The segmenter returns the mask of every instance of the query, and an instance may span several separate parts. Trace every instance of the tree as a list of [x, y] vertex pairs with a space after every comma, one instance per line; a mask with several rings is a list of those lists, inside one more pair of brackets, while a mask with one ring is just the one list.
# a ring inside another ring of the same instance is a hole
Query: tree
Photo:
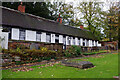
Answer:
[[97, 36], [99, 40], [101, 40], [103, 35], [101, 32], [103, 26], [105, 26], [104, 21], [105, 18], [104, 15], [105, 12], [103, 11], [102, 10], [100, 6], [102, 6], [102, 3], [98, 3], [94, 1], [92, 2], [80, 2], [78, 6], [75, 8], [78, 10], [78, 14], [79, 12], [82, 13], [82, 17], [80, 14], [81, 18], [82, 20], [83, 18], [83, 23], [87, 25], [87, 29], [92, 32], [95, 36]]
[[72, 25], [73, 26], [75, 22], [74, 15], [74, 9], [72, 3], [67, 3], [67, 4], [64, 2], [60, 2], [59, 0], [55, 1], [57, 0], [54, 0], [53, 3], [49, 4], [51, 3], [48, 4], [51, 12], [52, 12], [52, 14], [56, 19], [56, 21], [60, 13], [60, 17], [62, 17], [63, 23], [63, 24]]
[[110, 9], [108, 11], [106, 17], [107, 15], [106, 22], [107, 26], [105, 27], [104, 28], [104, 33], [106, 36], [107, 39], [108, 37], [108, 41], [114, 41], [118, 40], [118, 31], [120, 26], [119, 25], [119, 11], [118, 10], [119, 8], [116, 3], [112, 3], [111, 1], [110, 5]]
[[[38, 16], [48, 19], [50, 19], [54, 20], [54, 18], [51, 14], [51, 12], [48, 7], [46, 3], [44, 2], [35, 2], [37, 3], [31, 2], [23, 2], [23, 6], [24, 4], [26, 8], [25, 11], [27, 13], [28, 13]], [[2, 5], [3, 6], [17, 10], [19, 5], [20, 5], [20, 2], [3, 2]]]

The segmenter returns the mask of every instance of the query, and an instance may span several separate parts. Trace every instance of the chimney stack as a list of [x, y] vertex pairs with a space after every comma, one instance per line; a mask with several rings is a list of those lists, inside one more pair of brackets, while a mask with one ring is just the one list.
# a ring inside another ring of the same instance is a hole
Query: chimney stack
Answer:
[[80, 29], [84, 29], [83, 25], [80, 25]]
[[[59, 18], [58, 16], [57, 22], [62, 23], [62, 18], [60, 16], [60, 12], [59, 14]], [[61, 8], [60, 9], [61, 11]]]
[[62, 18], [60, 17], [60, 13], [59, 16], [57, 20], [57, 22], [62, 23]]
[[18, 6], [18, 11], [25, 13], [25, 6], [22, 5], [22, 3], [21, 1], [21, 5]]

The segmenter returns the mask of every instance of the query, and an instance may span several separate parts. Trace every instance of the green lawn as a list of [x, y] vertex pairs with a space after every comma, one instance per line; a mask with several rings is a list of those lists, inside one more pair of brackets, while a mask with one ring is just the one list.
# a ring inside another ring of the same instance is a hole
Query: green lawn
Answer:
[[[71, 67], [67, 67], [60, 64], [57, 64], [52, 67], [52, 66], [45, 67], [41, 68], [37, 68], [40, 66], [32, 66], [31, 68], [35, 69], [33, 71], [25, 72], [12, 72], [9, 70], [3, 70], [2, 73], [3, 71], [2, 76], [4, 78], [112, 78], [113, 76], [117, 76], [118, 74], [118, 54], [105, 54], [103, 55], [99, 55], [103, 57], [91, 57], [82, 59], [82, 60], [86, 60], [92, 62], [96, 67], [88, 69], [86, 70], [87, 69], [83, 69], [85, 70], [76, 68]], [[78, 61], [80, 60], [81, 62], [81, 59], [76, 59], [75, 61], [77, 60]]]

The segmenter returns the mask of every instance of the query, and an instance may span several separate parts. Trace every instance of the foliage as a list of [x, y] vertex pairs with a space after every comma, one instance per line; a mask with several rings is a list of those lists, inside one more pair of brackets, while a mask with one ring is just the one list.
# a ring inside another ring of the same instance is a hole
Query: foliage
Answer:
[[109, 41], [114, 41], [118, 40], [118, 31], [120, 27], [119, 24], [119, 16], [120, 18], [119, 12], [120, 8], [119, 10], [119, 6], [114, 3], [111, 2], [109, 8], [108, 12], [107, 10], [106, 13], [106, 18], [105, 23], [106, 21], [106, 26], [104, 28], [104, 32], [105, 36], [104, 40]]
[[[51, 12], [48, 7], [46, 3], [47, 2], [35, 2], [37, 3], [33, 2], [23, 2], [23, 4], [25, 7], [25, 12], [28, 13], [38, 16], [43, 17], [47, 19], [51, 19], [54, 20], [54, 16], [51, 15]], [[20, 2], [4, 2], [3, 1], [2, 6], [10, 8], [17, 10], [17, 9], [20, 4]]]
[[80, 56], [81, 54], [81, 47], [77, 46], [73, 45], [75, 46], [72, 46], [65, 51], [64, 54], [66, 57], [71, 57]]
[[79, 21], [74, 19], [75, 15], [74, 6], [73, 8], [73, 3], [69, 3], [61, 2], [58, 0], [54, 0], [53, 3], [50, 3], [49, 1], [48, 5], [50, 9], [50, 10], [52, 13], [52, 14], [56, 19], [54, 20], [58, 20], [57, 19], [60, 13], [60, 17], [62, 17], [62, 21], [64, 25], [65, 24], [75, 26], [77, 24], [81, 24], [80, 19]]
[[[82, 24], [81, 20], [79, 20], [75, 14], [76, 14], [74, 10], [73, 3], [69, 3], [61, 2], [59, 0], [55, 0], [52, 2], [47, 1], [49, 2], [23, 2], [23, 4], [26, 8], [25, 7], [25, 12], [28, 13], [38, 16], [48, 19], [50, 19], [56, 21], [57, 21], [57, 19], [60, 13], [60, 17], [62, 17], [63, 24], [65, 24], [75, 26], [80, 26]], [[11, 8], [17, 10], [17, 9], [20, 4], [20, 2], [3, 2], [2, 4], [3, 6]]]
[[[20, 59], [24, 61], [25, 60], [29, 60], [27, 59], [31, 60], [29, 59], [34, 60], [43, 59], [43, 60], [47, 59], [48, 60], [52, 59], [56, 59], [56, 57], [58, 57], [62, 55], [63, 54], [59, 52], [57, 53], [56, 51], [48, 50], [49, 49], [42, 47], [44, 48], [39, 49], [41, 50], [31, 49], [33, 50], [27, 49], [22, 49], [18, 48], [16, 49], [12, 49], [6, 50], [8, 49], [3, 49], [2, 52], [5, 53], [9, 54], [13, 56], [18, 56], [22, 58]], [[58, 55], [58, 53], [59, 53], [59, 54]]]
[[93, 33], [100, 41], [103, 35], [101, 32], [101, 31], [103, 28], [101, 27], [105, 26], [104, 19], [106, 18], [104, 16], [105, 12], [101, 10], [103, 9], [99, 6], [102, 6], [102, 4], [94, 1], [92, 2], [80, 2], [78, 6], [75, 8], [79, 11], [77, 12], [83, 15], [82, 17], [81, 15], [81, 19], [85, 20], [84, 21], [83, 23], [87, 25], [88, 28], [87, 29]]
[[28, 45], [22, 44], [16, 42], [14, 43], [13, 43], [9, 45], [9, 49], [18, 49], [16, 48], [23, 49], [30, 49], [30, 47]]
[[100, 51], [93, 52], [87, 53], [82, 53], [85, 55], [91, 55], [101, 53], [105, 53], [109, 51], [103, 50]]

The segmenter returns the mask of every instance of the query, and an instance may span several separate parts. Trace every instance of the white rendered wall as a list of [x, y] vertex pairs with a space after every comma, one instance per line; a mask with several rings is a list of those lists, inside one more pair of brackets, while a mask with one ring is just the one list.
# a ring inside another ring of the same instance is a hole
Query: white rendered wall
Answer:
[[83, 40], [84, 39], [80, 38], [80, 46], [83, 46]]
[[19, 29], [15, 28], [12, 28], [12, 32], [11, 35], [12, 35], [11, 39], [18, 40], [19, 40]]
[[55, 34], [51, 34], [51, 43], [55, 43]]
[[46, 34], [47, 33], [43, 32], [41, 34], [41, 42], [46, 42]]
[[78, 40], [77, 36], [76, 38], [75, 36], [75, 45], [79, 45]]
[[59, 35], [59, 43], [63, 43], [63, 35]]
[[26, 36], [25, 40], [32, 41], [36, 41], [36, 31], [28, 30], [26, 30]]

